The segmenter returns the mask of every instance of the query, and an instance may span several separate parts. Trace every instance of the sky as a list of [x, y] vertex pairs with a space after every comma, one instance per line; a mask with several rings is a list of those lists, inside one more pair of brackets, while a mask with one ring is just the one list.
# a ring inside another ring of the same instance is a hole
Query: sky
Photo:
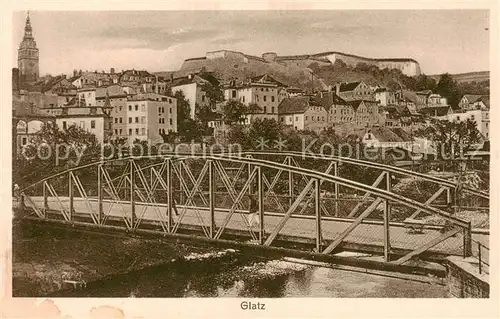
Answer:
[[[151, 72], [175, 70], [180, 68], [184, 59], [203, 56], [208, 51], [227, 49], [259, 56], [264, 52], [272, 51], [280, 55], [303, 54], [336, 51], [375, 58], [390, 57], [416, 58], [425, 74], [456, 73], [489, 70], [489, 12], [485, 10], [402, 10], [368, 11], [307, 10], [303, 11], [113, 11], [31, 11], [30, 16], [34, 37], [40, 52], [40, 75], [71, 74], [73, 69], [92, 70], [109, 70], [112, 66], [118, 71], [128, 69], [145, 69]], [[17, 67], [17, 49], [24, 33], [26, 12], [15, 12], [13, 18], [13, 33], [12, 66]]]

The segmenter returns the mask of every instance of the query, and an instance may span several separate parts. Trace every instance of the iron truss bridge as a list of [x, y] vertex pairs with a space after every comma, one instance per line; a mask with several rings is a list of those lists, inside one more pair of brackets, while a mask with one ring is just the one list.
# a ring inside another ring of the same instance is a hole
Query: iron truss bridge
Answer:
[[[469, 221], [456, 217], [457, 206], [485, 215], [489, 214], [489, 193], [463, 187], [460, 197], [456, 194], [457, 186], [454, 182], [392, 166], [349, 158], [288, 152], [245, 152], [237, 156], [184, 154], [113, 159], [80, 166], [49, 176], [21, 190], [20, 209], [36, 218], [67, 224], [84, 224], [105, 229], [113, 228], [133, 232], [147, 231], [167, 236], [178, 236], [213, 242], [218, 241], [305, 252], [317, 256], [334, 255], [344, 251], [366, 252], [377, 256], [381, 261], [395, 265], [407, 264], [417, 257], [423, 260], [441, 260], [448, 255], [472, 256], [475, 250], [472, 239], [488, 242], [488, 234], [476, 234]], [[400, 185], [410, 183], [410, 191]]]

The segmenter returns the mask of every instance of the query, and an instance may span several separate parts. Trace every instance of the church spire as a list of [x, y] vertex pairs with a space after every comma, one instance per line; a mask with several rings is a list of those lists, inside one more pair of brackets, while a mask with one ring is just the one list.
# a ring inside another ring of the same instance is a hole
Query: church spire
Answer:
[[25, 38], [32, 38], [32, 29], [30, 21], [29, 11], [28, 10], [27, 15], [25, 29], [24, 39]]

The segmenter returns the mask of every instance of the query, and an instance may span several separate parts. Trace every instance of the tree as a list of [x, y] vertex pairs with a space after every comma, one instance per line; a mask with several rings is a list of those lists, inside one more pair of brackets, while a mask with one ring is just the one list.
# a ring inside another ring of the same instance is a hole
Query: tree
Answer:
[[435, 91], [437, 86], [436, 81], [433, 79], [424, 74], [422, 74], [416, 77], [415, 87], [415, 90], [419, 91], [426, 90], [430, 90]]
[[415, 133], [416, 136], [423, 137], [428, 140], [433, 141], [436, 147], [438, 159], [447, 160], [460, 159], [461, 155], [471, 150], [471, 146], [480, 142], [481, 136], [474, 121], [467, 119], [467, 121], [453, 121], [433, 119], [431, 125], [423, 129], [419, 129]]
[[186, 100], [182, 91], [176, 91], [174, 96], [177, 100], [177, 130], [181, 140], [185, 142], [194, 140], [200, 138], [203, 134], [204, 131], [202, 127], [201, 123], [195, 120], [190, 117], [190, 110], [189, 101]]
[[195, 109], [196, 111], [196, 117], [201, 123], [204, 128], [208, 127], [208, 122], [212, 121], [216, 119], [217, 114], [213, 111], [211, 106], [207, 104], [203, 105], [196, 105]]
[[244, 116], [247, 112], [247, 108], [245, 105], [238, 101], [234, 100], [229, 100], [224, 104], [223, 109], [223, 113], [222, 118], [225, 124], [227, 125], [231, 125], [236, 123], [240, 123], [244, 121]]
[[436, 92], [442, 96], [447, 98], [448, 102], [452, 108], [456, 109], [457, 108], [461, 98], [461, 95], [456, 84], [453, 80], [450, 74], [446, 73], [441, 75], [440, 79], [436, 87]]
[[263, 118], [265, 119], [256, 119], [252, 124], [249, 130], [249, 134], [250, 139], [255, 147], [261, 141], [268, 141], [267, 145], [271, 148], [275, 142], [283, 135], [283, 129], [281, 125], [273, 119]]
[[101, 156], [101, 145], [95, 135], [73, 124], [62, 131], [55, 123], [48, 122], [42, 126], [41, 130], [31, 139], [29, 144], [24, 147], [22, 153], [16, 156], [13, 162], [13, 180], [21, 186], [30, 184], [42, 178], [70, 168], [98, 161]]

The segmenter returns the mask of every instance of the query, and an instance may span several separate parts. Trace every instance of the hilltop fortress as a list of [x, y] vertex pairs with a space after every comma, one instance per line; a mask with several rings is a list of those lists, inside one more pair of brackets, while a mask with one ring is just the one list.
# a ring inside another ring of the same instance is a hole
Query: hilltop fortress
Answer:
[[185, 71], [199, 69], [211, 65], [215, 62], [220, 61], [231, 62], [235, 68], [246, 69], [245, 65], [250, 65], [254, 66], [259, 65], [263, 66], [271, 64], [278, 64], [287, 67], [307, 67], [310, 63], [317, 62], [320, 66], [334, 64], [336, 60], [341, 60], [347, 65], [354, 67], [359, 63], [363, 63], [376, 66], [381, 69], [387, 68], [390, 69], [397, 69], [407, 76], [419, 76], [421, 72], [419, 64], [416, 60], [409, 58], [369, 58], [333, 51], [307, 55], [279, 56], [274, 52], [266, 52], [260, 57], [245, 54], [241, 52], [226, 50], [207, 52], [205, 57], [186, 59], [180, 69]]

